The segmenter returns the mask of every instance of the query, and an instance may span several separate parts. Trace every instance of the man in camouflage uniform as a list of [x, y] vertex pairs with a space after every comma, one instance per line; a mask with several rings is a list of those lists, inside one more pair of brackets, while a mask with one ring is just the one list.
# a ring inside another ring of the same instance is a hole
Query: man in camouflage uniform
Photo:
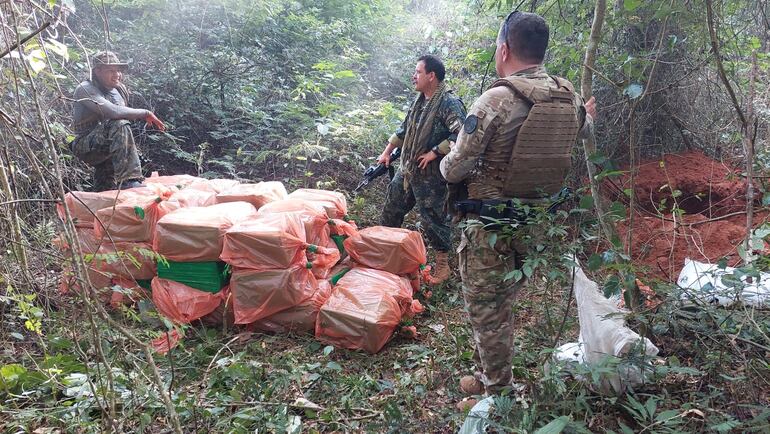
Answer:
[[86, 163], [95, 167], [94, 184], [94, 191], [103, 191], [117, 188], [131, 188], [141, 186], [142, 174], [139, 158], [130, 127], [130, 121], [143, 120], [163, 132], [165, 125], [149, 110], [131, 108], [127, 106], [128, 98], [128, 90], [122, 82], [122, 74], [127, 64], [119, 61], [117, 55], [109, 51], [103, 51], [94, 55], [91, 79], [81, 82], [74, 92], [73, 127], [76, 137], [70, 146], [74, 154]]
[[455, 141], [465, 118], [465, 109], [460, 99], [453, 95], [444, 82], [445, 70], [443, 63], [434, 56], [426, 55], [419, 58], [412, 78], [415, 88], [420, 94], [412, 104], [402, 125], [390, 138], [387, 146], [378, 159], [379, 163], [389, 165], [391, 151], [398, 147], [402, 148], [401, 165], [389, 185], [381, 219], [381, 225], [400, 228], [406, 214], [416, 205], [419, 211], [420, 221], [429, 246], [436, 250], [436, 265], [432, 281], [435, 285], [449, 278], [448, 254], [450, 247], [450, 230], [445, 206], [447, 186], [439, 170], [439, 162], [449, 150], [450, 143]]
[[[548, 75], [542, 64], [549, 39], [549, 28], [538, 14], [514, 12], [502, 23], [497, 39], [496, 70], [501, 78], [473, 104], [456, 144], [440, 164], [441, 172], [449, 183], [465, 182], [469, 199], [461, 204], [478, 205], [478, 210], [466, 212], [458, 251], [465, 303], [482, 371], [477, 377], [463, 377], [460, 387], [468, 394], [480, 393], [482, 385], [487, 394], [497, 394], [512, 385], [513, 327], [513, 304], [517, 291], [525, 282], [504, 279], [509, 272], [521, 267], [526, 251], [514, 232], [514, 237], [502, 237], [492, 224], [484, 224], [484, 216], [491, 212], [489, 207], [502, 203], [514, 210], [518, 201], [535, 206], [549, 204], [548, 196], [560, 190], [570, 166], [570, 150], [576, 139], [590, 133], [595, 110], [594, 98], [584, 104], [567, 80]], [[537, 100], [539, 96], [556, 102], [559, 112], [535, 110], [531, 97]], [[523, 93], [512, 88], [510, 83], [529, 90]]]

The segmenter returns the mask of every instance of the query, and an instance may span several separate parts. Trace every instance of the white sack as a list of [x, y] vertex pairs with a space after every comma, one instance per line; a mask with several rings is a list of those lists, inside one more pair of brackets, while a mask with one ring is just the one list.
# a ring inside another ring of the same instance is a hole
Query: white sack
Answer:
[[728, 306], [736, 302], [741, 302], [752, 307], [767, 307], [770, 302], [770, 273], [761, 273], [759, 280], [748, 284], [745, 276], [740, 279], [746, 286], [742, 289], [727, 285], [722, 282], [722, 277], [734, 273], [736, 268], [728, 267], [721, 269], [715, 264], [709, 264], [691, 260], [687, 258], [677, 281], [678, 286], [682, 288], [692, 290], [683, 292], [682, 299], [696, 302], [717, 304], [721, 306]]
[[[574, 289], [578, 310], [580, 333], [579, 341], [582, 345], [583, 361], [590, 365], [599, 364], [609, 356], [621, 358], [627, 355], [634, 350], [639, 350], [638, 345], [642, 345], [645, 356], [650, 357], [656, 356], [659, 350], [649, 339], [643, 338], [625, 325], [624, 315], [627, 311], [619, 308], [610, 300], [604, 297], [597, 284], [589, 279], [580, 267], [576, 266], [575, 274]], [[621, 364], [616, 373], [605, 374], [600, 383], [600, 392], [608, 394], [613, 391], [617, 394], [623, 394], [628, 386], [632, 387], [644, 383], [644, 376], [639, 367]], [[568, 351], [574, 354], [576, 344], [572, 344]], [[568, 349], [565, 345], [559, 349]]]

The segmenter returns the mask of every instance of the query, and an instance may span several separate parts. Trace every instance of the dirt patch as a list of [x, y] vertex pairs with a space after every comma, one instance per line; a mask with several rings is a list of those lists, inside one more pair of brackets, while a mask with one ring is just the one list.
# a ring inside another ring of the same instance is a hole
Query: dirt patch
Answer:
[[[633, 261], [644, 269], [645, 274], [667, 280], [676, 280], [685, 258], [713, 262], [725, 257], [732, 266], [740, 261], [736, 248], [746, 235], [746, 183], [736, 166], [712, 159], [700, 152], [690, 152], [682, 154], [668, 154], [659, 159], [644, 162], [639, 166], [636, 176], [634, 190], [637, 203], [631, 219], [620, 222], [618, 228], [626, 244], [628, 231], [632, 230], [631, 249]], [[627, 175], [609, 189], [617, 192], [629, 188], [631, 177]], [[769, 214], [763, 210], [755, 211], [754, 226], [763, 224]]]

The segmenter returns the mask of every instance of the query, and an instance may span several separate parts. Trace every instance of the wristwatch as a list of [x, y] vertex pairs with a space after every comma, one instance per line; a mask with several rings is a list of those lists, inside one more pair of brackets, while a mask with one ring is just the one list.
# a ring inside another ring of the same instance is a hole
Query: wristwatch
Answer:
[[438, 146], [434, 146], [431, 150], [437, 157], [441, 157], [442, 155], [439, 150], [439, 148]]

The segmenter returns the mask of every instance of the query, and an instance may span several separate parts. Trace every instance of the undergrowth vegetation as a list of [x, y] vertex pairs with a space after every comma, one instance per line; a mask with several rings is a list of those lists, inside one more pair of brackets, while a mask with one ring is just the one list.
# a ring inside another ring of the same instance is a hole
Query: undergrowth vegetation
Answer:
[[[410, 322], [420, 334], [415, 340], [404, 328], [377, 356], [337, 349], [303, 335], [268, 335], [216, 324], [176, 326], [159, 316], [149, 300], [134, 307], [104, 311], [101, 298], [58, 293], [57, 280], [66, 260], [54, 246], [54, 238], [67, 236], [52, 207], [65, 191], [89, 188], [89, 170], [68, 151], [71, 91], [87, 74], [87, 56], [107, 47], [132, 62], [127, 81], [133, 106], [153, 109], [171, 128], [162, 134], [135, 126], [145, 171], [284, 182], [288, 189], [308, 187], [350, 191], [402, 119], [411, 97], [409, 79], [417, 56], [430, 51], [446, 60], [449, 84], [468, 106], [494, 78], [493, 43], [499, 21], [516, 5], [542, 13], [553, 27], [548, 69], [578, 83], [595, 4], [584, 1], [367, 1], [119, 0], [115, 2], [0, 0], [0, 52], [49, 21], [49, 28], [0, 59], [0, 343], [0, 426], [3, 432], [169, 432], [176, 416], [182, 432], [456, 432], [467, 417], [454, 406], [462, 398], [458, 378], [474, 371], [472, 336], [464, 314], [458, 273], [423, 302], [427, 311]], [[535, 211], [524, 239], [534, 253], [507, 279], [529, 279], [517, 302], [514, 376], [527, 392], [499, 397], [487, 423], [498, 432], [767, 432], [770, 428], [770, 314], [738, 303], [730, 307], [685, 302], [687, 291], [636, 264], [623, 235], [610, 241], [601, 233], [590, 194], [584, 187], [585, 157], [576, 150], [572, 181], [580, 196], [554, 215]], [[730, 165], [749, 154], [746, 139], [759, 145], [766, 141], [767, 9], [765, 2], [721, 1], [714, 3], [725, 72], [739, 105], [759, 127], [750, 131], [740, 125], [716, 67], [704, 11], [692, 2], [624, 0], [611, 4], [595, 70], [600, 112], [597, 128], [599, 152], [588, 157], [599, 169], [598, 179], [610, 181], [633, 171], [640, 158], [695, 148]], [[554, 348], [579, 336], [573, 289], [574, 257], [609, 295], [632, 307], [628, 323], [661, 349], [657, 358], [642, 357], [637, 352], [590, 367], [554, 362]], [[386, 180], [377, 180], [364, 193], [349, 197], [350, 211], [362, 227], [377, 223]], [[731, 256], [753, 259], [722, 280], [736, 292], [769, 268], [761, 236], [755, 234], [756, 258], [736, 250]], [[598, 392], [602, 377], [631, 367], [648, 373], [645, 385], [613, 397]], [[609, 221], [627, 221], [639, 205], [632, 184], [607, 205]], [[765, 188], [767, 151], [760, 145], [748, 165], [759, 172], [757, 206], [770, 204]], [[660, 185], [671, 196], [654, 217], [677, 220], [687, 213], [677, 205], [676, 188]], [[146, 352], [143, 343], [181, 335], [180, 344], [165, 356]], [[636, 288], [647, 284], [656, 296], [643, 300]]]

